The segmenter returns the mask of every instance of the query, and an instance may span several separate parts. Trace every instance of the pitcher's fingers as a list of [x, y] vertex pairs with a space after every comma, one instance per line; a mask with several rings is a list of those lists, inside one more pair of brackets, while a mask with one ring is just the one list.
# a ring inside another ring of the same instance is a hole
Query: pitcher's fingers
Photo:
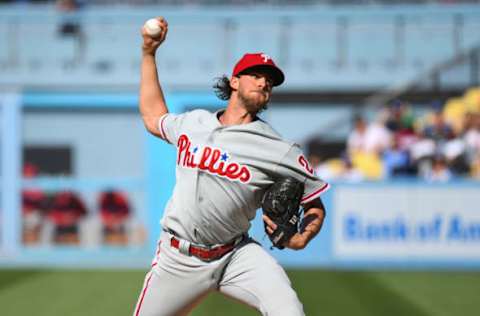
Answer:
[[268, 227], [270, 227], [274, 230], [277, 229], [277, 225], [266, 215], [263, 215], [262, 217], [264, 221], [265, 222], [266, 222]]

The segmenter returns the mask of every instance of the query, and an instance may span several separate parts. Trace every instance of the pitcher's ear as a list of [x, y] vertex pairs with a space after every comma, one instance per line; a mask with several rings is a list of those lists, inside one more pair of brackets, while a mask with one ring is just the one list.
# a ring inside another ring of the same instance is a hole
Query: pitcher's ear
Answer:
[[234, 90], [238, 90], [239, 81], [239, 77], [235, 76], [232, 76], [230, 79], [230, 87]]

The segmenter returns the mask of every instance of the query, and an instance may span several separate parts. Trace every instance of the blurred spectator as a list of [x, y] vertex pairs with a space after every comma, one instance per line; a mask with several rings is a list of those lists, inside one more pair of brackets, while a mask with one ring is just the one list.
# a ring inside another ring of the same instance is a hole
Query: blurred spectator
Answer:
[[480, 153], [480, 113], [476, 113], [472, 114], [469, 114], [468, 125], [466, 128], [466, 131], [463, 138], [464, 138], [466, 144], [466, 148], [468, 155], [470, 159], [468, 160], [472, 161], [474, 157]]
[[347, 182], [358, 182], [366, 179], [365, 178], [364, 175], [356, 168], [354, 166], [348, 156], [343, 157], [343, 164], [344, 168], [340, 176], [340, 179]]
[[411, 176], [416, 175], [421, 178], [431, 181], [447, 181], [454, 177], [469, 176], [480, 180], [480, 87], [475, 87], [467, 90], [463, 97], [450, 99], [443, 103], [436, 101], [432, 102], [432, 111], [421, 117], [416, 117], [409, 104], [398, 100], [394, 101], [389, 107], [382, 109], [375, 121], [369, 124], [359, 115], [355, 115], [353, 130], [349, 133], [346, 144], [347, 155], [343, 158], [331, 159], [321, 163], [315, 168], [318, 176], [327, 180], [345, 180], [346, 176], [355, 179], [381, 179], [400, 175]]
[[347, 152], [350, 153], [358, 151], [362, 151], [365, 146], [366, 138], [366, 134], [367, 124], [365, 120], [360, 116], [356, 116], [354, 119], [354, 127], [353, 131], [349, 135], [347, 141]]
[[79, 224], [81, 220], [87, 213], [84, 203], [76, 193], [70, 192], [60, 192], [53, 195], [51, 203], [49, 208], [48, 217], [54, 226], [54, 242], [58, 244], [78, 244], [80, 240], [79, 237]]
[[384, 177], [389, 178], [393, 176], [404, 175], [411, 175], [415, 170], [411, 167], [409, 154], [407, 150], [401, 148], [399, 144], [398, 138], [394, 138], [392, 147], [385, 150], [382, 157], [384, 169]]
[[467, 120], [468, 124], [463, 138], [465, 142], [466, 150], [466, 159], [470, 167], [469, 173], [472, 177], [476, 179], [480, 179], [480, 112], [478, 113], [470, 113]]
[[453, 138], [454, 136], [454, 132], [452, 128], [444, 119], [441, 110], [435, 110], [431, 115], [430, 123], [428, 122], [423, 131], [425, 137], [433, 140], [437, 143], [442, 143]]
[[384, 170], [382, 161], [380, 156], [384, 151], [390, 147], [392, 140], [391, 132], [386, 128], [385, 124], [389, 114], [383, 109], [378, 115], [375, 121], [367, 125], [364, 119], [358, 116], [355, 118], [354, 129], [350, 134], [347, 141], [347, 165], [352, 164], [353, 170], [360, 172], [362, 176], [368, 179], [379, 179], [383, 177]]
[[447, 182], [452, 178], [452, 174], [448, 167], [446, 160], [443, 156], [439, 155], [438, 155], [434, 157], [431, 170], [425, 174], [424, 178], [428, 181], [433, 182]]
[[480, 180], [480, 154], [477, 154], [473, 159], [470, 166], [470, 175], [473, 179]]
[[[43, 227], [47, 198], [43, 191], [36, 189], [22, 190], [22, 239], [23, 243], [29, 245], [38, 243], [40, 240], [41, 232]], [[23, 177], [27, 179], [35, 177], [38, 175], [38, 168], [33, 164], [29, 163], [25, 163], [23, 169]]]
[[380, 154], [391, 145], [392, 136], [390, 131], [386, 128], [385, 123], [387, 118], [387, 114], [384, 109], [377, 116], [376, 120], [365, 126], [366, 122], [362, 118], [358, 117], [355, 120], [355, 129], [349, 136], [347, 144], [348, 144], [348, 153], [359, 152], [370, 154]]
[[414, 130], [414, 126], [415, 118], [411, 109], [410, 105], [405, 102], [399, 100], [395, 100], [389, 109], [389, 117], [387, 118], [385, 126], [393, 133], [394, 142], [396, 142], [399, 149], [403, 150], [407, 150], [412, 144], [416, 142], [417, 138], [416, 134]]
[[58, 35], [64, 39], [73, 41], [73, 45], [75, 46], [73, 59], [65, 62], [64, 67], [72, 67], [74, 64], [79, 63], [84, 56], [86, 43], [84, 34], [82, 28], [81, 18], [79, 11], [83, 6], [83, 2], [76, 0], [57, 0], [56, 5], [57, 9], [61, 15], [61, 21], [58, 28]]
[[419, 133], [417, 142], [416, 142], [410, 146], [409, 150], [410, 156], [412, 163], [416, 166], [419, 176], [423, 177], [425, 174], [429, 173], [432, 167], [432, 161], [436, 153], [436, 146], [435, 142], [431, 139], [426, 137], [423, 133]]
[[340, 159], [336, 158], [337, 159], [329, 159], [325, 161], [321, 162], [316, 166], [314, 167], [315, 173], [317, 176], [324, 180], [329, 181], [333, 180], [340, 179], [342, 173], [344, 168], [343, 163]]
[[395, 100], [388, 108], [387, 106], [387, 111], [388, 115], [386, 120], [385, 125], [389, 130], [395, 133], [404, 129], [409, 129], [413, 126], [414, 118], [413, 114], [409, 105], [409, 104], [400, 100]]
[[431, 178], [435, 163], [437, 170], [440, 165], [445, 164], [448, 168], [447, 155], [452, 161], [461, 156], [461, 146], [457, 143], [451, 141], [455, 141], [455, 134], [453, 129], [444, 119], [442, 111], [442, 104], [439, 102], [433, 102], [433, 111], [426, 114], [423, 120], [423, 123], [419, 124], [418, 140], [410, 146], [410, 156], [418, 171], [418, 175], [422, 178]]
[[75, 0], [57, 0], [56, 3], [57, 10], [62, 14], [62, 21], [59, 28], [59, 35], [64, 36], [80, 36], [81, 32], [81, 25], [78, 18], [75, 14], [80, 8], [80, 3]]
[[123, 194], [117, 191], [110, 190], [102, 193], [99, 198], [98, 202], [103, 228], [103, 233], [104, 243], [118, 245], [125, 245], [128, 241], [127, 234], [125, 226], [131, 212], [127, 197]]
[[445, 143], [442, 149], [441, 153], [445, 158], [449, 167], [450, 167], [451, 171], [457, 175], [467, 175], [469, 171], [469, 166], [467, 156], [467, 152], [466, 143], [463, 138], [455, 138]]
[[321, 163], [316, 167], [315, 171], [316, 175], [323, 179], [327, 181], [335, 180], [349, 182], [358, 182], [364, 180], [364, 177], [360, 171], [354, 167], [347, 155], [345, 155], [340, 159], [330, 159]]

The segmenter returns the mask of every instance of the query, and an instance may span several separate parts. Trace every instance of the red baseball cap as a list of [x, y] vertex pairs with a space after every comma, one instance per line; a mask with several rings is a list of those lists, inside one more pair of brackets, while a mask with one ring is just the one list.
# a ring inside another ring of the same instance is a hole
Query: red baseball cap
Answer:
[[232, 76], [236, 76], [240, 74], [246, 70], [255, 67], [257, 67], [269, 73], [273, 80], [273, 86], [277, 86], [281, 85], [284, 81], [285, 77], [281, 69], [277, 67], [271, 57], [264, 53], [247, 53], [238, 61], [233, 70]]

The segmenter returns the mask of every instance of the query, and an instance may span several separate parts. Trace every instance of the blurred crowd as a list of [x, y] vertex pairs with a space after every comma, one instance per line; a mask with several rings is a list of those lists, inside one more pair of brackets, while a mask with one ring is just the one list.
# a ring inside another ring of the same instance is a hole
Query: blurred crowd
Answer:
[[[39, 189], [25, 189], [22, 193], [22, 240], [25, 245], [46, 244], [81, 245], [82, 236], [81, 227], [88, 217], [95, 220], [89, 222], [91, 231], [92, 226], [98, 227], [97, 233], [100, 237], [98, 243], [124, 246], [130, 244], [128, 226], [133, 213], [132, 206], [126, 193], [112, 189], [99, 192], [94, 206], [95, 210], [89, 210], [81, 194], [73, 191], [46, 192]], [[38, 170], [35, 165], [26, 163], [23, 169], [23, 176], [27, 179], [38, 176]], [[90, 225], [95, 221], [100, 225]]]
[[360, 181], [365, 180], [376, 180], [407, 177], [419, 177], [427, 181], [438, 182], [445, 182], [455, 178], [467, 178], [480, 179], [480, 86], [466, 90], [462, 97], [448, 99], [444, 104], [434, 103], [426, 113], [415, 114], [410, 104], [398, 100], [380, 110], [374, 119], [369, 121], [364, 117], [356, 116], [353, 124], [354, 128], [349, 134], [346, 144], [346, 148], [342, 157], [322, 161], [318, 155], [311, 154], [310, 161], [315, 166], [317, 174], [326, 180]]

